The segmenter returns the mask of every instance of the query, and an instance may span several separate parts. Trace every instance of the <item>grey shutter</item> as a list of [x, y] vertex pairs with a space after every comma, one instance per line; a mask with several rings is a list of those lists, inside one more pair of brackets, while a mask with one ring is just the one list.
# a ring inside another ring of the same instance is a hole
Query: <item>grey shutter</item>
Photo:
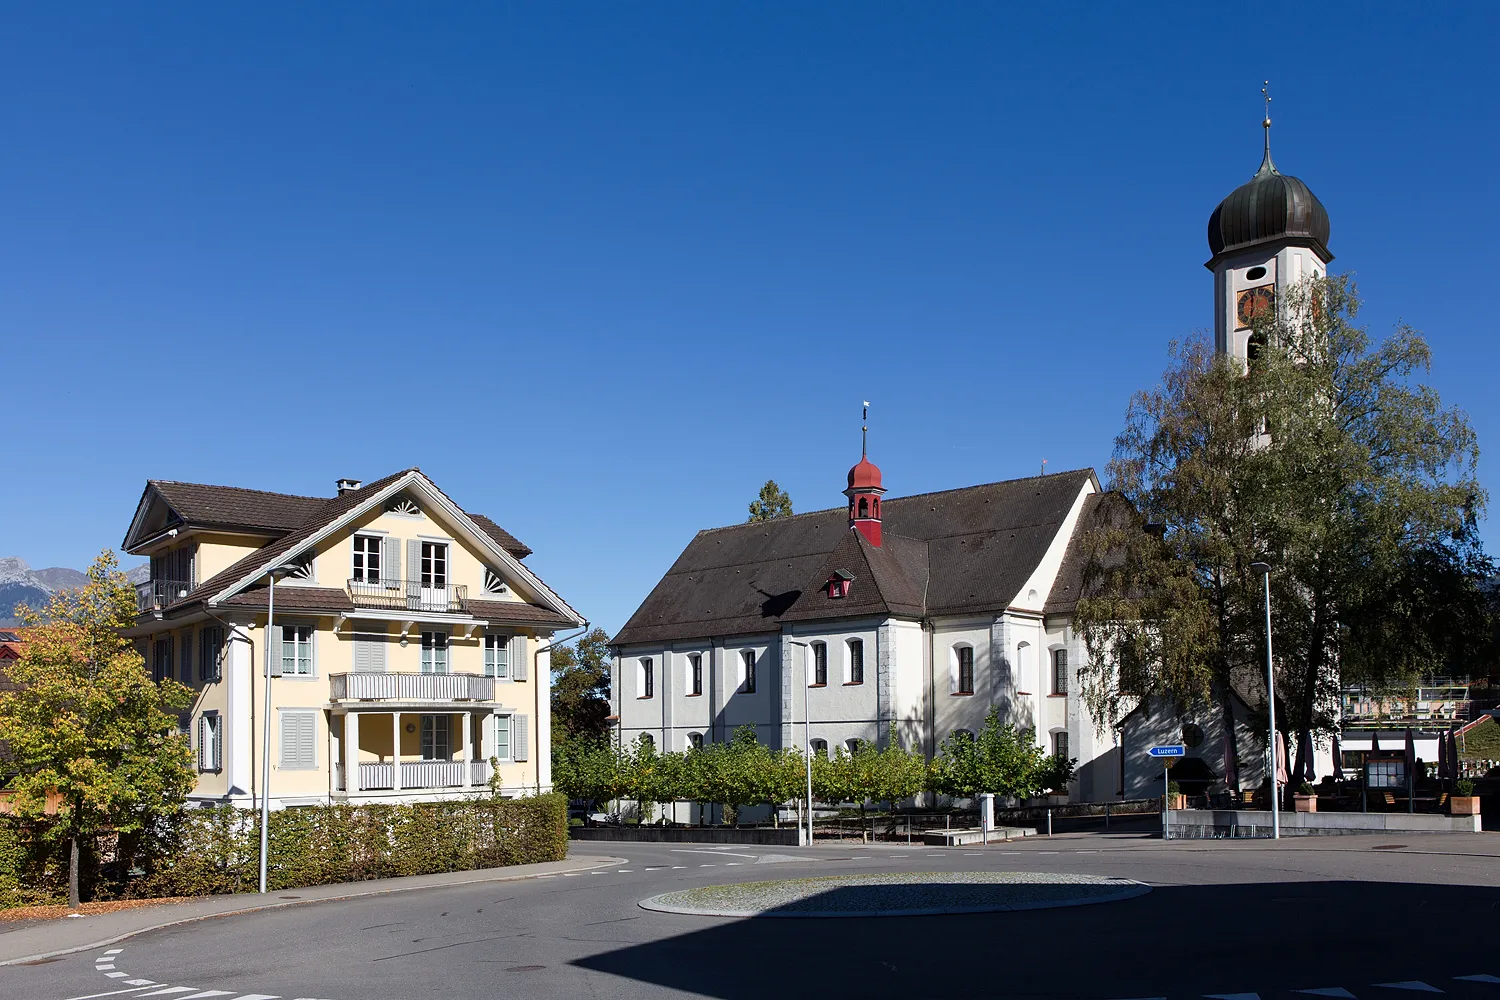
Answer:
[[[270, 677], [282, 677], [281, 626], [265, 629], [265, 654], [268, 659]], [[264, 675], [264, 665], [261, 673]]]
[[281, 718], [280, 768], [285, 769], [310, 769], [316, 766], [315, 738], [316, 732], [316, 716], [310, 712], [282, 712]]
[[185, 630], [182, 634], [181, 669], [180, 676], [181, 681], [186, 684], [191, 684], [195, 681], [193, 666], [194, 642], [194, 634], [192, 630]]
[[197, 731], [198, 738], [197, 755], [197, 768], [201, 772], [207, 769], [206, 764], [206, 742], [207, 716], [199, 716]]
[[358, 672], [383, 672], [387, 671], [386, 654], [386, 635], [374, 633], [356, 633], [354, 640], [354, 669]]
[[219, 682], [222, 678], [221, 662], [225, 653], [223, 628], [218, 627], [205, 628], [201, 633], [200, 673], [204, 681]]
[[526, 652], [526, 639], [524, 635], [517, 635], [511, 638], [509, 645], [510, 677], [513, 681], [526, 681], [528, 677], [528, 666]]
[[528, 745], [529, 733], [529, 716], [522, 714], [512, 715], [512, 761], [523, 762], [529, 760], [529, 749]]
[[407, 558], [408, 562], [407, 571], [407, 579], [419, 586], [421, 578], [421, 541], [416, 539], [408, 539], [407, 544]]
[[402, 578], [401, 569], [401, 539], [395, 537], [387, 536], [382, 541], [382, 563], [380, 572], [382, 580], [388, 588], [394, 589], [398, 587]]

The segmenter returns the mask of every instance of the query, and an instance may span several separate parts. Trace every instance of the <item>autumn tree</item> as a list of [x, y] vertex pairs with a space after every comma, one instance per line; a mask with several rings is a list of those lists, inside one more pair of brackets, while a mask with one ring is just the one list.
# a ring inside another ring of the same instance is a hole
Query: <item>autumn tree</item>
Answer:
[[749, 516], [746, 522], [758, 522], [793, 515], [792, 501], [787, 493], [773, 480], [768, 480], [761, 488], [757, 498], [748, 505]]
[[604, 740], [609, 735], [610, 689], [609, 635], [603, 630], [596, 628], [578, 639], [575, 644], [556, 647], [551, 653], [553, 741], [558, 742], [574, 738], [597, 741]]
[[[178, 732], [177, 713], [192, 703], [192, 691], [172, 680], [153, 681], [141, 657], [120, 633], [135, 622], [135, 596], [110, 551], [95, 559], [83, 588], [56, 592], [40, 613], [22, 607], [19, 615], [29, 628], [21, 657], [9, 669], [17, 689], [0, 694], [0, 740], [9, 752], [11, 805], [18, 816], [34, 822], [44, 838], [69, 844], [69, 906], [80, 904], [79, 872], [81, 843], [105, 832], [129, 833], [149, 830], [154, 820], [180, 809], [196, 780], [187, 738]], [[49, 800], [56, 801], [56, 812], [49, 815]]]
[[985, 793], [1020, 799], [1030, 798], [1050, 789], [1062, 773], [1064, 783], [1071, 774], [1072, 762], [1055, 760], [1034, 743], [1033, 730], [1002, 722], [997, 708], [991, 707], [978, 734], [957, 731], [942, 741], [931, 771], [931, 785], [934, 791], [955, 797], [972, 798]]
[[1087, 530], [1085, 580], [1077, 618], [1094, 666], [1084, 672], [1084, 697], [1099, 726], [1111, 727], [1138, 696], [1164, 697], [1177, 704], [1212, 703], [1229, 720], [1233, 691], [1264, 693], [1264, 628], [1261, 583], [1252, 563], [1271, 563], [1279, 725], [1295, 736], [1333, 729], [1340, 687], [1356, 680], [1382, 687], [1412, 683], [1419, 673], [1472, 663], [1491, 638], [1490, 611], [1480, 586], [1491, 567], [1479, 544], [1478, 527], [1487, 499], [1476, 476], [1478, 441], [1463, 412], [1446, 406], [1422, 380], [1432, 359], [1424, 338], [1404, 324], [1379, 345], [1355, 322], [1359, 302], [1348, 279], [1319, 279], [1288, 289], [1281, 307], [1258, 318], [1251, 337], [1255, 356], [1247, 362], [1218, 355], [1203, 337], [1173, 347], [1172, 363], [1159, 386], [1134, 396], [1108, 474], [1121, 502], [1100, 504]]

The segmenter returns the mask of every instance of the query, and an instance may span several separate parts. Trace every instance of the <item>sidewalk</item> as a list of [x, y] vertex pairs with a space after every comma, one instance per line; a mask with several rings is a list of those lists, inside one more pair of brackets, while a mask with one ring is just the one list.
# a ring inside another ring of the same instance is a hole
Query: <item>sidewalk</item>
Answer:
[[21, 922], [7, 926], [0, 922], [0, 966], [17, 964], [104, 947], [144, 932], [191, 921], [271, 908], [423, 889], [530, 878], [624, 863], [622, 859], [603, 855], [571, 855], [563, 861], [320, 886], [269, 892], [211, 896], [184, 902], [163, 904], [82, 917]]

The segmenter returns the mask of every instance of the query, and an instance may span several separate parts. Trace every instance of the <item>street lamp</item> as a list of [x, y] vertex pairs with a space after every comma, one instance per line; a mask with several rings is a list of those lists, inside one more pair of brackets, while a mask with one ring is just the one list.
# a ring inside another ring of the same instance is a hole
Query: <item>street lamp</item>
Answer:
[[269, 759], [272, 702], [271, 695], [271, 677], [280, 675], [279, 669], [273, 669], [271, 637], [274, 633], [274, 590], [276, 579], [285, 577], [295, 570], [295, 566], [283, 565], [269, 570], [268, 617], [264, 643], [264, 677], [262, 765], [259, 853], [259, 892], [264, 895], [267, 891], [267, 874], [270, 766]]
[[1279, 791], [1276, 780], [1277, 772], [1277, 755], [1274, 674], [1272, 653], [1271, 609], [1269, 584], [1270, 564], [1261, 560], [1252, 563], [1250, 568], [1262, 576], [1264, 587], [1265, 618], [1266, 628], [1266, 652], [1269, 722], [1270, 775], [1273, 839], [1279, 839], [1280, 834], [1279, 819]]
[[788, 639], [790, 644], [804, 648], [802, 658], [804, 670], [804, 752], [806, 791], [807, 831], [807, 846], [813, 846], [813, 813], [810, 728], [809, 697], [810, 680], [808, 676], [807, 655], [808, 643]]

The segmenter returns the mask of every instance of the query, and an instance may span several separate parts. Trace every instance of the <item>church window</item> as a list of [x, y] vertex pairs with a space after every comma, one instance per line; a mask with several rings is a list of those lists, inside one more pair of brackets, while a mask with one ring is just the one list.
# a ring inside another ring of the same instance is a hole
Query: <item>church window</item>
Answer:
[[851, 639], [847, 641], [848, 651], [847, 659], [848, 671], [848, 679], [845, 683], [854, 684], [862, 684], [864, 680], [863, 643], [862, 639]]
[[1064, 649], [1053, 650], [1053, 668], [1054, 676], [1053, 693], [1065, 696], [1068, 692], [1068, 651]]
[[826, 643], [820, 642], [811, 643], [811, 650], [813, 658], [813, 678], [811, 682], [813, 686], [827, 686], [827, 670], [828, 666], [827, 647]]
[[756, 693], [756, 653], [752, 650], [744, 650], [741, 655], [742, 673], [740, 688], [741, 693]]
[[953, 693], [960, 695], [972, 695], [974, 691], [974, 650], [972, 646], [963, 645], [954, 647], [953, 651], [954, 659], [954, 682]]

